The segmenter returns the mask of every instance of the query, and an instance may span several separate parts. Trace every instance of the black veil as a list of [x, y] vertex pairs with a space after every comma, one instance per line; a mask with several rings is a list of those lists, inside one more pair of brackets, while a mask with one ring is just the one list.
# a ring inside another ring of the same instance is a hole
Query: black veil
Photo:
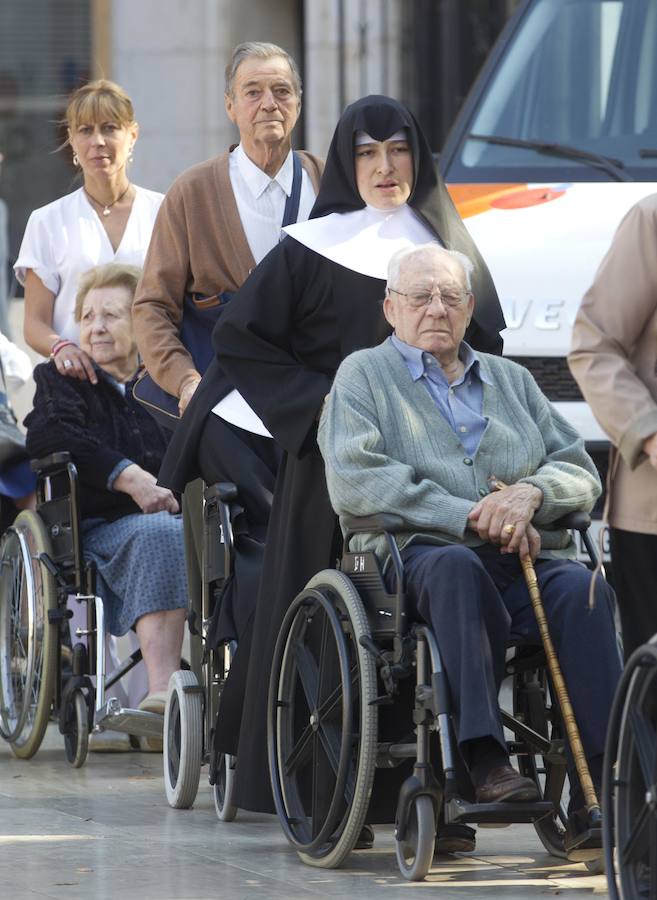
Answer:
[[354, 168], [354, 134], [363, 130], [376, 140], [383, 141], [402, 128], [407, 128], [413, 156], [414, 183], [408, 204], [425, 224], [438, 236], [447, 249], [458, 250], [470, 258], [475, 268], [472, 278], [475, 301], [474, 319], [466, 339], [482, 350], [501, 352], [499, 333], [506, 325], [494, 284], [487, 266], [456, 209], [438, 169], [427, 140], [414, 116], [400, 102], [382, 95], [369, 95], [349, 105], [340, 118], [331, 141], [319, 192], [309, 218], [318, 218], [331, 213], [345, 213], [361, 209], [366, 205], [358, 193]]

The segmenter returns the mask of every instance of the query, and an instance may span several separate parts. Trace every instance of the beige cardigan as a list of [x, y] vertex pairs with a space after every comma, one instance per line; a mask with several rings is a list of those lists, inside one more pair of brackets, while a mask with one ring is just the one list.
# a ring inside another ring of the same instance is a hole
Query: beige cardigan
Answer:
[[643, 199], [631, 209], [621, 223], [591, 287], [584, 297], [575, 322], [569, 365], [597, 419], [612, 441], [611, 490], [609, 501], [609, 524], [619, 529], [646, 534], [657, 534], [657, 472], [650, 464], [642, 449], [644, 440], [657, 431], [657, 193]]
[[[229, 150], [220, 156], [194, 166], [178, 177], [167, 193], [158, 213], [133, 308], [133, 321], [138, 347], [146, 367], [155, 381], [170, 394], [178, 397], [184, 381], [197, 372], [191, 357], [179, 339], [184, 296], [187, 291], [210, 295], [239, 289], [255, 265], [240, 219], [229, 176]], [[323, 166], [321, 159], [303, 151], [297, 151], [317, 193]]]

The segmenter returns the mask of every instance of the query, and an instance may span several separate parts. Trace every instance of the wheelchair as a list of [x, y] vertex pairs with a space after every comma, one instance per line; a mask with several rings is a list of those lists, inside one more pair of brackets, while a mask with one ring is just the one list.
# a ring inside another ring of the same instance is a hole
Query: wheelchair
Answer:
[[194, 610], [189, 616], [190, 639], [196, 646], [191, 658], [199, 660], [194, 671], [178, 671], [172, 675], [169, 686], [164, 722], [163, 760], [165, 788], [168, 804], [174, 808], [190, 808], [194, 803], [199, 787], [201, 767], [209, 763], [209, 776], [217, 817], [224, 822], [233, 821], [238, 811], [233, 802], [235, 758], [224, 754], [216, 754], [211, 747], [221, 693], [230, 669], [231, 658], [236, 648], [236, 642], [217, 641], [214, 637], [223, 591], [234, 570], [234, 525], [244, 511], [238, 501], [237, 487], [231, 483], [220, 483], [205, 488], [203, 514], [204, 525], [200, 622]]
[[[521, 647], [507, 663], [507, 673], [513, 677], [513, 712], [502, 712], [503, 723], [513, 736], [507, 747], [517, 758], [520, 771], [536, 781], [541, 799], [531, 803], [474, 803], [460, 790], [449, 710], [448, 688], [436, 640], [427, 624], [408, 622], [403, 587], [403, 566], [394, 536], [404, 523], [397, 516], [385, 515], [347, 520], [343, 554], [338, 569], [318, 572], [293, 602], [284, 619], [276, 642], [268, 699], [268, 757], [275, 808], [284, 833], [305, 864], [325, 868], [339, 867], [355, 846], [364, 823], [394, 821], [396, 856], [401, 875], [414, 882], [425, 878], [433, 858], [438, 815], [444, 809], [444, 823], [479, 823], [482, 827], [531, 822], [548, 853], [584, 863], [595, 871], [599, 867], [600, 829], [593, 826], [567, 854], [564, 841], [566, 812], [561, 800], [567, 778], [565, 746], [560, 713], [547, 676], [543, 648]], [[384, 533], [396, 584], [393, 592], [388, 591], [374, 553], [348, 551], [350, 539], [358, 532]], [[587, 531], [591, 519], [579, 512], [560, 524], [579, 530], [589, 554], [596, 555]], [[442, 759], [441, 781], [435, 775], [430, 758]], [[397, 796], [396, 810], [389, 804]]]
[[[137, 649], [111, 673], [106, 672], [105, 645], [106, 631], [102, 599], [96, 593], [95, 564], [84, 560], [81, 542], [78, 477], [69, 453], [59, 452], [31, 463], [37, 475], [37, 511], [21, 511], [0, 542], [0, 733], [18, 758], [29, 759], [39, 750], [51, 715], [55, 714], [64, 740], [67, 759], [76, 768], [86, 761], [90, 731], [115, 730], [143, 736], [162, 737], [163, 717], [155, 713], [122, 707], [118, 699], [108, 695], [109, 689], [141, 661], [141, 650]], [[86, 606], [87, 628], [77, 627], [72, 639], [69, 624], [74, 612], [67, 607], [70, 600]]]
[[653, 900], [657, 897], [657, 634], [650, 641], [636, 650], [627, 662], [613, 704], [605, 751], [602, 798], [606, 813], [603, 825], [603, 840], [609, 895], [612, 900]]

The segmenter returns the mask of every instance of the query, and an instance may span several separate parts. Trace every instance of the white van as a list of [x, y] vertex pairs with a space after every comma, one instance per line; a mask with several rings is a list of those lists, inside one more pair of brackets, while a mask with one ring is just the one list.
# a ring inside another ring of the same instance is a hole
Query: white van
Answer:
[[580, 432], [603, 475], [606, 469], [607, 441], [568, 370], [566, 361], [575, 314], [623, 214], [640, 198], [657, 190], [657, 0], [524, 0], [503, 31], [467, 99], [440, 155], [441, 169], [460, 212], [488, 264], [497, 287], [506, 318], [504, 354], [529, 367], [547, 396]]

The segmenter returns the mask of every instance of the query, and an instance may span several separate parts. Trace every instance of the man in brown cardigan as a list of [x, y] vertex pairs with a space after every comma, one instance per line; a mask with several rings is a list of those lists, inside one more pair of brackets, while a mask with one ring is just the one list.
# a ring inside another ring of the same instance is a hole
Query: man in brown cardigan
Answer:
[[[291, 154], [291, 135], [301, 110], [301, 86], [296, 64], [284, 50], [271, 44], [248, 43], [236, 47], [226, 71], [225, 105], [229, 118], [239, 129], [241, 145], [190, 169], [177, 178], [167, 194], [158, 215], [134, 305], [133, 322], [140, 353], [152, 378], [167, 392], [178, 398], [182, 414], [202, 376], [179, 337], [185, 294], [208, 298], [236, 291], [257, 263], [238, 209], [230, 163], [231, 150], [243, 150], [249, 161], [273, 180]], [[319, 159], [301, 150], [299, 156], [314, 200], [323, 166]]]
[[[133, 309], [133, 323], [139, 350], [151, 378], [177, 400], [181, 415], [187, 408], [208, 366], [208, 389], [199, 394], [174, 433], [161, 475], [177, 491], [186, 488], [183, 504], [189, 585], [193, 604], [199, 604], [202, 536], [202, 507], [199, 474], [207, 481], [236, 481], [255, 536], [264, 538], [278, 457], [273, 441], [228, 424], [210, 410], [230, 389], [211, 348], [212, 327], [225, 305], [260, 260], [280, 239], [283, 219], [307, 220], [315, 198], [324, 163], [305, 151], [291, 152], [291, 136], [301, 109], [301, 82], [295, 61], [280, 46], [250, 42], [236, 46], [226, 70], [225, 109], [239, 131], [240, 145], [181, 174], [168, 191], [158, 214]], [[180, 335], [197, 313], [201, 318], [201, 348], [195, 346], [194, 360]], [[294, 212], [294, 196], [298, 194], [298, 208]], [[206, 405], [205, 395], [213, 395]]]
[[569, 364], [585, 398], [613, 444], [610, 463], [608, 514], [614, 583], [618, 599], [626, 658], [657, 631], [657, 194], [651, 194], [632, 207], [619, 226], [611, 246], [581, 304], [574, 326]]

